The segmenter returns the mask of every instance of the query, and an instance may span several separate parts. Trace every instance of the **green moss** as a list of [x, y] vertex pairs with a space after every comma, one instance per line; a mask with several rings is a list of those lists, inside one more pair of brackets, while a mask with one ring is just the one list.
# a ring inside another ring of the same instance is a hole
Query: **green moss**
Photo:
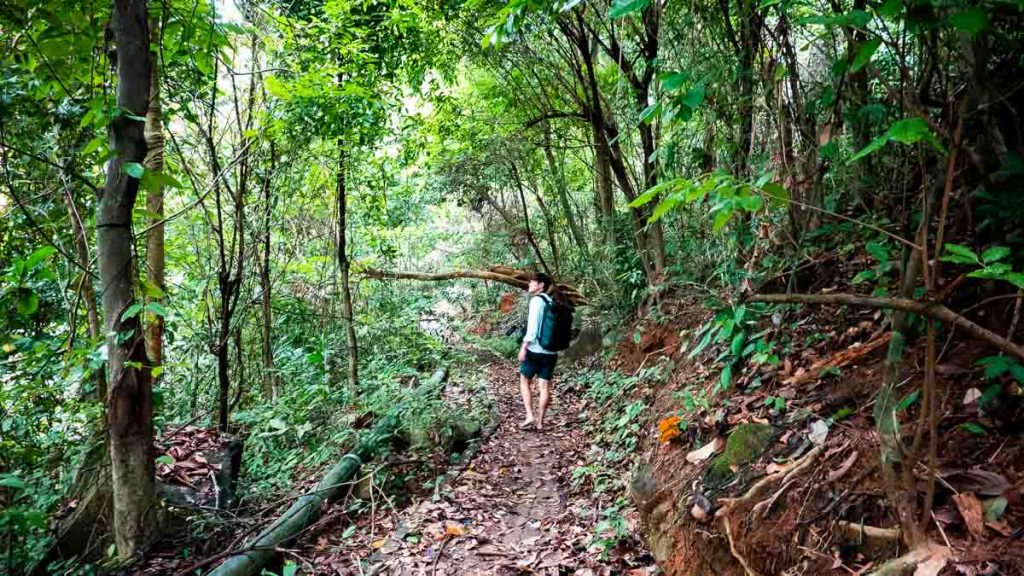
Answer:
[[775, 433], [775, 428], [769, 425], [753, 423], [744, 423], [735, 428], [728, 438], [724, 452], [713, 460], [707, 473], [707, 482], [713, 485], [721, 482], [733, 474], [733, 467], [743, 466], [758, 457], [766, 449]]

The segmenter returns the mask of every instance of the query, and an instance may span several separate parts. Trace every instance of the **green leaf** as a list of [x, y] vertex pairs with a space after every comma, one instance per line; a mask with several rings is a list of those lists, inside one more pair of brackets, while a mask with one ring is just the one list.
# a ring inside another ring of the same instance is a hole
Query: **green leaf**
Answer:
[[950, 24], [957, 29], [966, 32], [972, 36], [976, 35], [983, 30], [989, 25], [989, 19], [985, 9], [979, 7], [975, 7], [953, 14], [949, 19]]
[[895, 413], [899, 413], [905, 410], [915, 403], [918, 398], [920, 393], [920, 389], [916, 389], [907, 395], [896, 405], [894, 409]]
[[101, 135], [94, 138], [87, 143], [83, 148], [81, 154], [86, 155], [98, 150], [103, 146], [107, 144], [108, 138], [106, 135]]
[[164, 305], [158, 302], [151, 302], [145, 305], [145, 309], [149, 312], [153, 314], [162, 318], [167, 318], [168, 312]]
[[298, 565], [293, 561], [290, 560], [283, 566], [281, 576], [295, 576], [298, 571]]
[[979, 257], [969, 247], [950, 243], [945, 245], [946, 254], [941, 258], [943, 261], [964, 264], [981, 264]]
[[609, 18], [614, 19], [620, 18], [643, 10], [649, 5], [651, 0], [614, 0], [609, 11]]
[[851, 281], [851, 283], [856, 285], [875, 278], [875, 272], [870, 269], [860, 271]]
[[17, 475], [9, 474], [0, 474], [0, 486], [20, 490], [25, 489], [26, 485]]
[[640, 115], [640, 121], [646, 123], [652, 122], [655, 117], [661, 112], [662, 106], [660, 102], [658, 102], [649, 106], [642, 111]]
[[682, 72], [669, 72], [660, 76], [659, 80], [662, 91], [673, 91], [678, 89], [689, 78], [689, 74]]
[[155, 464], [162, 464], [170, 466], [174, 464], [175, 460], [172, 456], [165, 454], [155, 459]]
[[128, 319], [136, 316], [142, 311], [143, 307], [142, 303], [134, 303], [125, 310], [120, 319], [122, 322]]
[[717, 232], [721, 231], [728, 222], [732, 215], [732, 210], [723, 209], [718, 212], [715, 217], [713, 224], [713, 230]]
[[993, 246], [984, 251], [981, 258], [987, 264], [994, 263], [1004, 259], [1011, 254], [1011, 249], [1004, 246]]
[[30, 270], [47, 259], [51, 256], [56, 253], [56, 248], [49, 246], [45, 246], [36, 250], [25, 259], [25, 267]]
[[849, 72], [854, 73], [858, 71], [868, 64], [875, 53], [882, 43], [881, 37], [874, 37], [864, 42], [860, 47], [850, 66]]
[[672, 195], [664, 199], [657, 204], [648, 220], [649, 223], [657, 221], [681, 202], [681, 198], [676, 195]]
[[128, 162], [123, 165], [123, 169], [125, 173], [134, 178], [138, 179], [142, 179], [145, 172], [145, 168], [142, 164], [135, 162]]
[[960, 428], [961, 428], [973, 434], [978, 435], [987, 435], [987, 430], [979, 424], [972, 422], [960, 424]]
[[350, 525], [343, 531], [342, 536], [343, 539], [346, 539], [354, 535], [357, 529], [357, 525]]
[[741, 197], [738, 202], [739, 206], [744, 210], [748, 212], [756, 212], [764, 207], [764, 202], [762, 197], [752, 195], [750, 196]]
[[889, 128], [888, 133], [890, 139], [906, 144], [911, 144], [923, 141], [929, 142], [937, 149], [941, 151], [942, 147], [937, 138], [932, 132], [929, 125], [925, 119], [918, 117], [914, 117], [897, 121]]
[[21, 293], [22, 295], [16, 300], [16, 310], [22, 315], [29, 316], [35, 313], [39, 307], [39, 299], [38, 295], [31, 291], [26, 290]]
[[720, 378], [719, 386], [720, 390], [727, 390], [730, 386], [732, 377], [732, 373], [733, 369], [731, 364], [724, 367], [722, 372]]
[[161, 365], [162, 366], [156, 366], [151, 369], [151, 376], [154, 378], [158, 378], [165, 372], [165, 367]]
[[883, 263], [889, 261], [889, 252], [887, 248], [879, 242], [871, 241], [866, 244], [866, 250], [878, 261]]
[[705, 86], [702, 84], [698, 84], [697, 86], [689, 90], [682, 98], [682, 102], [692, 109], [698, 108], [705, 98]]
[[851, 164], [870, 154], [875, 152], [885, 146], [889, 140], [888, 135], [887, 134], [875, 139], [852, 157], [847, 164]]
[[739, 356], [745, 342], [746, 338], [746, 334], [743, 330], [734, 335], [730, 348], [731, 351], [734, 356]]
[[283, 431], [288, 429], [287, 423], [282, 420], [278, 418], [271, 418], [268, 423], [272, 428]]
[[1002, 496], [997, 497], [984, 500], [983, 505], [985, 513], [985, 520], [988, 522], [997, 522], [1004, 514], [1008, 504], [1008, 499]]
[[1020, 289], [1024, 289], [1024, 273], [1013, 272], [1006, 275], [1004, 279]]

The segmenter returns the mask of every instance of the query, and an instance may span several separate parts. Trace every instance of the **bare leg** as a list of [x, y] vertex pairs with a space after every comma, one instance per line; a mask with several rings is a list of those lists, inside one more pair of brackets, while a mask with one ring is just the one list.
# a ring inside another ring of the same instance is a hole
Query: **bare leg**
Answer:
[[530, 379], [520, 373], [520, 388], [523, 402], [526, 413], [526, 418], [523, 422], [523, 425], [527, 425], [534, 422], [534, 416], [532, 408], [532, 401], [530, 387]]
[[539, 430], [543, 429], [543, 421], [550, 399], [550, 381], [548, 380], [538, 378], [537, 380], [539, 389], [539, 402], [537, 418], [536, 422], [538, 431]]

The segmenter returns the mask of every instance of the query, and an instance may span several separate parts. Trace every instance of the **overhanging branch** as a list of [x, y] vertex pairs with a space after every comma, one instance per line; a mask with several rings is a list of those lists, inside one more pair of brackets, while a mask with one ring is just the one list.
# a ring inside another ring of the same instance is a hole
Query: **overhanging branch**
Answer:
[[939, 321], [963, 330], [973, 337], [988, 343], [997, 349], [1024, 362], [1024, 348], [977, 324], [939, 303], [899, 298], [868, 297], [854, 294], [839, 293], [837, 294], [755, 294], [746, 299], [751, 302], [800, 304], [833, 304], [899, 310], [910, 312]]
[[[500, 266], [494, 266], [487, 270], [456, 270], [438, 273], [431, 273], [408, 271], [387, 271], [372, 269], [365, 269], [361, 271], [362, 275], [369, 278], [389, 280], [443, 281], [461, 279], [475, 279], [493, 281], [525, 290], [529, 283], [529, 272]], [[565, 284], [557, 284], [558, 287], [569, 301], [578, 306], [590, 304], [585, 298], [575, 287]]]

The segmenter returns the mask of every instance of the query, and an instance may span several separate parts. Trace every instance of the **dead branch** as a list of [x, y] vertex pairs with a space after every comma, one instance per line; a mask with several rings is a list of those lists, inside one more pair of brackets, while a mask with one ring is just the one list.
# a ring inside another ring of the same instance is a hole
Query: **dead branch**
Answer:
[[[395, 280], [440, 281], [462, 279], [475, 279], [492, 281], [512, 286], [524, 290], [528, 287], [530, 275], [529, 271], [519, 270], [502, 266], [493, 266], [487, 270], [459, 270], [437, 273], [431, 273], [407, 271], [385, 271], [373, 269], [362, 269], [362, 274], [369, 278], [388, 280]], [[590, 304], [585, 298], [575, 287], [565, 284], [557, 284], [557, 288], [561, 290], [567, 299], [578, 307]]]
[[963, 330], [973, 337], [988, 343], [997, 349], [1024, 362], [1024, 346], [1020, 346], [969, 320], [943, 305], [934, 302], [897, 298], [870, 297], [845, 293], [836, 294], [755, 294], [746, 299], [751, 302], [800, 304], [824, 304], [845, 305], [898, 310], [913, 313], [936, 320]]

